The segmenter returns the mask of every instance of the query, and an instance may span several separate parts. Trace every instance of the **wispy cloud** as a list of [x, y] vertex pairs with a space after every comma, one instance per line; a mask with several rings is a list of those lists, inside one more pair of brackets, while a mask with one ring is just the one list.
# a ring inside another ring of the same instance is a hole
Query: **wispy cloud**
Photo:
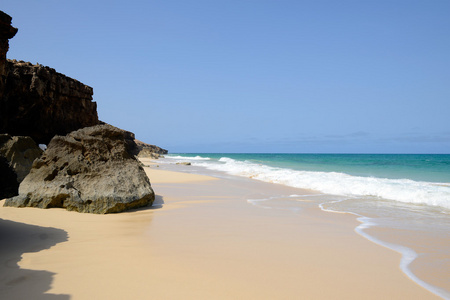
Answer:
[[450, 143], [450, 132], [442, 132], [440, 133], [427, 134], [419, 133], [408, 133], [403, 135], [399, 135], [381, 138], [380, 139], [381, 141], [385, 141], [405, 143]]
[[344, 134], [323, 135], [322, 137], [318, 136], [318, 138], [323, 139], [323, 138], [328, 139], [326, 138], [333, 139], [349, 139], [366, 138], [370, 136], [370, 133], [363, 131], [356, 131], [358, 132], [355, 132]]

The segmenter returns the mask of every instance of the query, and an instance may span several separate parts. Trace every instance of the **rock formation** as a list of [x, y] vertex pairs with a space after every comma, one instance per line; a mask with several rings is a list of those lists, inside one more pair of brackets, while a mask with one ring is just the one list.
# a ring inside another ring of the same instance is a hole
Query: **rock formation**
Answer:
[[2, 80], [5, 73], [4, 69], [6, 62], [6, 54], [9, 48], [9, 40], [17, 34], [18, 29], [11, 26], [12, 18], [8, 15], [1, 11], [0, 12], [0, 84], [3, 84]]
[[12, 197], [18, 194], [18, 190], [19, 184], [17, 181], [17, 177], [14, 171], [5, 157], [0, 156], [0, 199], [9, 198], [7, 197]]
[[168, 151], [157, 146], [144, 143], [144, 142], [138, 140], [134, 140], [137, 146], [137, 151], [136, 155], [139, 157], [159, 158], [161, 154], [166, 154], [169, 152]]
[[[0, 200], [1, 199], [18, 195], [18, 186], [29, 172], [35, 159], [41, 156], [42, 152], [43, 152], [30, 137], [16, 136], [13, 137], [7, 134], [0, 134], [0, 156], [2, 159], [4, 165], [0, 170], [0, 176], [4, 181], [0, 189]], [[13, 177], [11, 174], [13, 172]]]
[[54, 135], [63, 135], [78, 129], [99, 124], [96, 106], [96, 102], [92, 102], [93, 89], [50, 68], [21, 61], [7, 60], [5, 67], [4, 84], [0, 89], [0, 133], [7, 133], [14, 135], [31, 136], [38, 144], [47, 144]]
[[6, 55], [9, 48], [9, 40], [17, 33], [17, 29], [11, 26], [12, 18], [0, 10], [0, 133], [6, 133], [19, 136], [31, 136], [37, 143], [47, 144], [54, 135], [64, 135], [74, 130], [99, 124], [96, 108], [96, 103], [92, 101], [93, 89], [50, 68], [21, 61], [7, 60]]
[[109, 125], [99, 125], [81, 129], [64, 136], [56, 136], [52, 139], [42, 157], [35, 160], [30, 172], [20, 185], [18, 196], [6, 200], [5, 206], [25, 207], [25, 206], [45, 208], [60, 207], [80, 212], [99, 213], [114, 213], [137, 207], [152, 205], [154, 198], [154, 194], [147, 176], [133, 154], [133, 148], [136, 147], [133, 134]]
[[[17, 29], [11, 26], [12, 17], [0, 11], [0, 198], [17, 196], [6, 200], [5, 206], [23, 207], [27, 206], [44, 208], [61, 207], [74, 211], [96, 213], [112, 213], [152, 204], [154, 199], [154, 194], [147, 176], [135, 156], [143, 150], [159, 153], [167, 153], [165, 149], [142, 143], [136, 146], [134, 134], [100, 122], [97, 114], [96, 103], [92, 101], [93, 89], [48, 67], [26, 62], [6, 59], [10, 39], [17, 33]], [[35, 142], [42, 144], [50, 143], [42, 156]]]
[[20, 136], [11, 136], [7, 134], [0, 134], [0, 155], [6, 158], [11, 166], [14, 170], [17, 175], [17, 179], [19, 183], [22, 181], [29, 172], [32, 166], [33, 162], [36, 158], [40, 157], [43, 152], [30, 137]]

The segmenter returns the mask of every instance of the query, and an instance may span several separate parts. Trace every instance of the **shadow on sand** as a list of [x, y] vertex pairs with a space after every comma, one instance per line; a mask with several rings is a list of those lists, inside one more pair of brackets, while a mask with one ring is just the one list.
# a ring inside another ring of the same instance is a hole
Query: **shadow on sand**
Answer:
[[70, 295], [45, 294], [50, 289], [55, 273], [44, 271], [39, 271], [19, 268], [18, 263], [22, 258], [22, 253], [33, 252], [37, 252], [51, 247], [61, 242], [67, 241], [68, 235], [64, 230], [53, 228], [36, 226], [0, 219], [0, 299], [24, 299], [47, 300], [65, 300], [70, 299]]
[[159, 195], [155, 195], [155, 199], [151, 207], [149, 208], [153, 209], [157, 209], [162, 208], [164, 203], [163, 196]]
[[[20, 268], [18, 264], [24, 253], [37, 252], [48, 249], [57, 244], [68, 240], [68, 235], [66, 231], [60, 229], [48, 227], [43, 227], [5, 220], [0, 218], [0, 299], [17, 300], [27, 299], [40, 300], [68, 300], [72, 297], [66, 294], [47, 294], [46, 292], [50, 289], [55, 273], [45, 271], [25, 269]], [[150, 206], [133, 209], [127, 212], [161, 209], [165, 203], [162, 196], [156, 195], [152, 206]]]

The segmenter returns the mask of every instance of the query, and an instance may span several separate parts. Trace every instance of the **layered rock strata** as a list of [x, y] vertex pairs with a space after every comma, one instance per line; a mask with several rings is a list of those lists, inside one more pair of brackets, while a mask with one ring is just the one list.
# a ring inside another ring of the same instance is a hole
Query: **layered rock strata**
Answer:
[[56, 72], [54, 69], [40, 65], [34, 65], [23, 61], [7, 60], [5, 67], [4, 84], [0, 88], [0, 133], [7, 133], [14, 135], [31, 136], [38, 144], [47, 144], [54, 135], [63, 135], [78, 129], [99, 124], [96, 102], [92, 101], [93, 89], [76, 80]]
[[30, 172], [19, 186], [19, 196], [14, 197], [6, 200], [5, 206], [50, 208], [59, 207], [80, 212], [99, 213], [114, 213], [137, 207], [151, 205], [154, 200], [154, 194], [147, 176], [133, 154], [133, 148], [136, 147], [133, 134], [109, 125], [99, 125], [81, 129], [64, 136], [56, 136], [52, 139], [42, 157], [35, 161]]
[[38, 64], [34, 65], [26, 62], [6, 59], [6, 55], [9, 48], [9, 40], [17, 33], [17, 29], [11, 26], [12, 18], [0, 10], [0, 133], [6, 133], [17, 136], [29, 136], [40, 144], [47, 144], [54, 135], [64, 135], [72, 131], [85, 127], [99, 124], [96, 107], [96, 103], [92, 101], [93, 90], [92, 88], [62, 74], [58, 73], [53, 69]]

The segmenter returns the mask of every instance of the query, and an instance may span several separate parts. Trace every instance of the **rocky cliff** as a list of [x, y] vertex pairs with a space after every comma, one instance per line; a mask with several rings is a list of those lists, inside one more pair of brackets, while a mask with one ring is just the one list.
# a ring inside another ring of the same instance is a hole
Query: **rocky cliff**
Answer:
[[0, 11], [0, 133], [7, 133], [14, 136], [29, 136], [38, 143], [47, 144], [54, 135], [64, 135], [72, 131], [85, 127], [99, 124], [96, 107], [96, 103], [92, 101], [93, 89], [75, 80], [57, 72], [51, 68], [24, 62], [6, 59], [6, 54], [9, 48], [9, 40], [17, 33], [17, 29], [11, 26], [12, 17]]
[[8, 15], [1, 11], [0, 12], [0, 84], [3, 84], [2, 80], [5, 73], [4, 67], [6, 63], [6, 54], [9, 48], [9, 40], [17, 34], [18, 29], [11, 26], [12, 18]]
[[5, 65], [4, 84], [0, 89], [0, 133], [7, 133], [13, 135], [31, 136], [37, 143], [47, 144], [54, 135], [64, 135], [78, 129], [99, 124], [96, 103], [92, 101], [93, 89], [76, 80], [56, 72], [54, 69], [21, 61], [7, 60]]
[[[5, 205], [20, 207], [27, 206], [45, 208], [60, 207], [81, 212], [98, 213], [111, 213], [151, 204], [155, 198], [149, 180], [135, 156], [144, 150], [161, 153], [167, 150], [143, 143], [136, 145], [134, 134], [100, 122], [98, 118], [96, 103], [92, 101], [93, 89], [48, 67], [15, 60], [7, 60], [8, 40], [16, 34], [17, 29], [11, 26], [11, 17], [0, 11], [0, 198], [17, 196], [6, 200]], [[36, 143], [49, 145], [43, 155]]]

